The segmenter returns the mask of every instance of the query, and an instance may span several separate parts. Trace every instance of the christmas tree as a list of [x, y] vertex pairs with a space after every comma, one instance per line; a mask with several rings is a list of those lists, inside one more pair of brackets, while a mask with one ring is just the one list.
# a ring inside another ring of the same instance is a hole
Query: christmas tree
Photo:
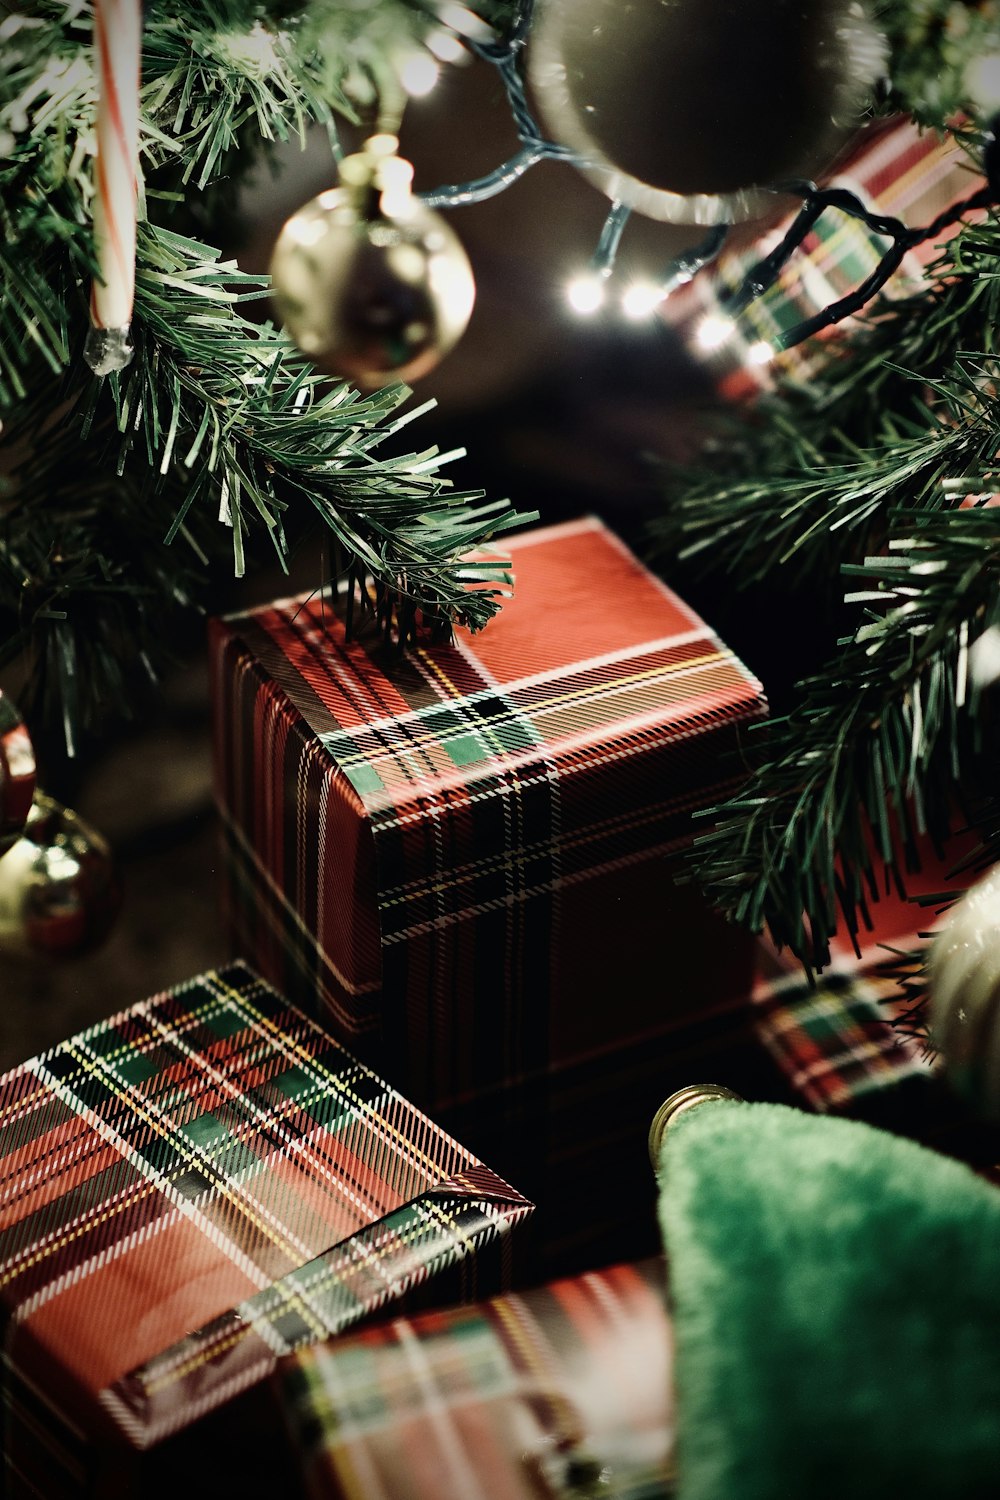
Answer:
[[[139, 128], [140, 199], [132, 363], [99, 376], [83, 360], [91, 283], [102, 274], [95, 242], [93, 7], [47, 0], [3, 12], [0, 384], [7, 475], [0, 549], [1, 662], [24, 667], [23, 709], [34, 727], [58, 722], [71, 749], [82, 728], [128, 698], [134, 669], [155, 674], [174, 608], [211, 604], [208, 565], [231, 555], [237, 575], [263, 543], [282, 561], [309, 516], [328, 531], [336, 568], [361, 583], [390, 634], [406, 638], [419, 624], [485, 626], [511, 581], [502, 560], [470, 564], [467, 557], [520, 519], [506, 503], [450, 488], [436, 448], [402, 454], [392, 439], [411, 415], [401, 386], [360, 395], [348, 381], [326, 379], [271, 323], [249, 320], [244, 305], [269, 293], [211, 244], [241, 178], [278, 141], [320, 126], [338, 154], [340, 121], [376, 129], [398, 111], [400, 66], [447, 36], [496, 64], [513, 106], [520, 150], [484, 190], [494, 191], [544, 157], [579, 160], [580, 152], [537, 131], [520, 75], [532, 42], [532, 6], [516, 0], [464, 9], [427, 0], [295, 4], [205, 0], [177, 9], [151, 0], [144, 13]], [[890, 226], [881, 272], [833, 317], [864, 311], [807, 384], [780, 377], [750, 412], [740, 412], [693, 467], [667, 474], [668, 508], [653, 524], [655, 554], [663, 563], [703, 555], [733, 588], [767, 588], [773, 572], [850, 597], [838, 633], [789, 706], [751, 741], [751, 778], [696, 843], [696, 871], [713, 901], [755, 931], [765, 926], [809, 963], [822, 963], [838, 916], [856, 924], [884, 866], [901, 870], [921, 830], [942, 831], [959, 789], [974, 793], [991, 761], [976, 647], [997, 622], [995, 518], [983, 500], [995, 492], [998, 221], [987, 205], [996, 183], [998, 8], [991, 0], [875, 0], [870, 9], [885, 68], [870, 114], [904, 113], [926, 129], [951, 133], [970, 153], [969, 212], [941, 250], [924, 286], [905, 299], [877, 300], [901, 243]], [[615, 201], [592, 266], [600, 280], [610, 273], [629, 207]], [[716, 255], [723, 235], [716, 229], [673, 263], [667, 290]], [[736, 308], [765, 293], [778, 268], [757, 265]], [[987, 837], [998, 822], [989, 796], [972, 809]], [[839, 206], [806, 183], [805, 212]], [[429, 197], [439, 207], [463, 199], [459, 189]]]

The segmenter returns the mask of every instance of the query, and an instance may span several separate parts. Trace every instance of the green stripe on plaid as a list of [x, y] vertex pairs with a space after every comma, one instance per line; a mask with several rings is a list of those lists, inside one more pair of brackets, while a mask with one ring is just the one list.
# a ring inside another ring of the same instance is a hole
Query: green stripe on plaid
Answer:
[[758, 986], [754, 994], [754, 1030], [802, 1100], [821, 1113], [846, 1110], [869, 1094], [898, 1086], [909, 1078], [927, 1079], [932, 1069], [919, 1043], [892, 1025], [892, 984], [871, 974], [854, 969], [823, 974], [812, 987], [802, 975], [788, 975]]
[[607, 1493], [625, 1500], [652, 1500], [668, 1492], [673, 1475], [671, 1336], [662, 1261], [653, 1260], [632, 1266], [621, 1265], [466, 1309], [403, 1321], [298, 1355], [283, 1365], [277, 1385], [313, 1500], [424, 1500], [522, 1500]]
[[18, 1068], [0, 1080], [0, 1308], [4, 1320], [5, 1461], [30, 1484], [31, 1432], [78, 1433], [77, 1447], [111, 1424], [138, 1449], [160, 1439], [264, 1376], [282, 1353], [334, 1332], [462, 1261], [462, 1292], [507, 1267], [509, 1230], [531, 1210], [528, 1202], [244, 967], [233, 964], [134, 1007]]

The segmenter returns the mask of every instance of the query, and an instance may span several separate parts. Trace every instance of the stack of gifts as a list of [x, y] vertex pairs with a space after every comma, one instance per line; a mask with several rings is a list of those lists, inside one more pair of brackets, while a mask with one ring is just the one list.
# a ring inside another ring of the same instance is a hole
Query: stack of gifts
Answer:
[[[814, 986], [776, 952], [722, 924], [688, 884], [678, 883], [695, 813], [723, 799], [742, 779], [741, 735], [767, 711], [759, 683], [704, 623], [595, 519], [529, 532], [511, 542], [517, 594], [485, 634], [399, 647], [375, 628], [347, 632], [340, 597], [305, 596], [212, 623], [218, 800], [225, 844], [228, 921], [241, 961], [125, 1011], [0, 1079], [4, 1462], [8, 1497], [176, 1495], [213, 1445], [231, 1456], [213, 1493], [297, 1493], [296, 1466], [313, 1496], [528, 1495], [659, 1495], [673, 1476], [670, 1318], [659, 1244], [645, 1133], [664, 1095], [699, 1076], [714, 1076], [749, 1097], [795, 1098], [817, 1113], [878, 1113], [883, 1099], [933, 1087], [926, 1056], [887, 1020], [882, 944], [907, 946], [914, 924], [908, 908], [889, 904], [860, 956], [839, 949], [833, 972]], [[869, 140], [842, 180], [886, 209], [928, 217], [968, 187], [937, 143], [895, 126]], [[800, 289], [831, 295], [879, 252], [818, 233]], [[746, 266], [728, 261], [669, 308], [691, 323]], [[752, 315], [783, 325], [801, 315], [786, 286]], [[534, 1292], [483, 1299], [512, 1280], [562, 1276]], [[383, 1310], [398, 1318], [346, 1341], [331, 1337]], [[751, 388], [730, 370], [730, 394]], [[537, 1199], [536, 1233], [523, 1231]]]
[[697, 1070], [739, 1068], [745, 1049], [752, 944], [705, 909], [692, 887], [675, 885], [694, 812], [718, 800], [740, 780], [739, 734], [766, 709], [758, 682], [703, 622], [594, 519], [524, 533], [510, 543], [516, 579], [515, 597], [483, 634], [394, 651], [380, 637], [350, 639], [329, 599], [298, 597], [215, 624], [214, 653], [218, 798], [226, 837], [230, 912], [238, 951], [536, 1201], [542, 1269], [553, 1272], [651, 1248], [654, 1236], [642, 1142], [662, 1094]]
[[[227, 844], [230, 916], [239, 946], [297, 1005], [240, 961], [121, 1013], [0, 1079], [4, 1462], [9, 1500], [175, 1496], [214, 1452], [228, 1455], [213, 1495], [418, 1496], [528, 1495], [653, 1497], [673, 1476], [672, 1331], [662, 1260], [639, 1258], [660, 1245], [645, 1136], [665, 1093], [708, 1075], [753, 1098], [798, 1096], [815, 1111], [835, 1112], [928, 1075], [922, 1057], [886, 1027], [877, 981], [840, 954], [842, 970], [813, 990], [772, 951], [729, 930], [676, 878], [698, 809], [722, 797], [740, 778], [740, 734], [765, 712], [759, 685], [712, 631], [594, 520], [515, 538], [518, 596], [485, 636], [391, 649], [379, 635], [351, 638], [327, 599], [290, 600], [214, 625], [219, 793]], [[382, 1311], [396, 1320], [346, 1340], [344, 1330]], [[906, 907], [893, 907], [879, 938], [904, 932]], [[558, 1274], [531, 1293], [486, 1295]], [[541, 1233], [523, 1231], [537, 1195]], [[562, 605], [554, 622], [541, 617], [552, 596]], [[596, 607], [597, 590], [628, 608]]]
[[279, 1391], [310, 1500], [597, 1500], [601, 1495], [623, 1500], [774, 1500], [774, 1496], [876, 1500], [888, 1494], [960, 1500], [995, 1494], [1000, 1451], [996, 1257], [1000, 1194], [963, 1165], [866, 1124], [719, 1097], [695, 1086], [664, 1104], [665, 1133], [650, 1149], [658, 1167], [660, 1220], [667, 1260], [621, 1265], [490, 1300], [478, 1307], [403, 1319], [332, 1345], [315, 1347], [286, 1362]]

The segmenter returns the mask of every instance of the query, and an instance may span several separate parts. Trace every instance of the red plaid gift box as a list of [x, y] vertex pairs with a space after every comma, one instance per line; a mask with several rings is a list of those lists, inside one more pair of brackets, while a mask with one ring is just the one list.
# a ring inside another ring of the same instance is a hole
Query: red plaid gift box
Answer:
[[217, 785], [228, 850], [229, 901], [237, 943], [264, 971], [380, 1066], [405, 1091], [508, 1172], [527, 1169], [526, 1188], [550, 1207], [559, 1196], [594, 1228], [591, 1149], [602, 1149], [619, 1130], [641, 1150], [645, 1112], [658, 1102], [652, 1072], [641, 1106], [631, 1079], [672, 1047], [679, 1022], [704, 1018], [718, 999], [746, 993], [751, 945], [706, 912], [695, 893], [672, 885], [672, 858], [689, 836], [690, 812], [725, 794], [741, 773], [735, 750], [740, 729], [765, 711], [760, 686], [706, 625], [595, 519], [525, 533], [512, 541], [516, 595], [484, 633], [387, 657], [378, 642], [349, 641], [328, 603], [315, 596], [282, 602], [214, 625]]
[[650, 1500], [670, 1492], [673, 1469], [672, 1339], [662, 1260], [652, 1260], [561, 1280], [527, 1294], [500, 1297], [473, 1308], [394, 1321], [385, 1327], [304, 1352], [285, 1363], [276, 1379], [311, 1500], [568, 1500], [607, 1494], [621, 1500]]
[[823, 972], [811, 979], [789, 953], [778, 953], [766, 939], [759, 940], [751, 998], [752, 1031], [787, 1079], [795, 1098], [817, 1112], [883, 1114], [896, 1095], [894, 1124], [924, 1135], [959, 1125], [964, 1108], [944, 1087], [933, 1051], [909, 1012], [924, 992], [920, 960], [946, 906], [968, 885], [979, 845], [975, 834], [967, 830], [953, 834], [939, 851], [925, 839], [918, 847], [920, 869], [905, 875], [905, 892], [894, 883], [869, 905], [867, 927], [853, 938], [843, 925], [831, 940], [831, 962]]
[[[755, 358], [758, 347], [855, 290], [876, 268], [889, 241], [838, 211], [827, 210], [768, 292], [732, 322], [726, 313], [725, 298], [739, 287], [748, 271], [780, 242], [791, 223], [789, 218], [748, 249], [724, 254], [714, 267], [665, 300], [663, 314], [679, 330], [697, 358], [711, 370], [723, 394], [737, 400], [771, 386], [771, 370], [806, 381], [825, 359], [823, 340], [841, 337], [844, 324], [827, 329], [820, 337], [763, 362]], [[917, 226], [932, 222], [939, 214], [973, 193], [981, 183], [970, 170], [968, 158], [955, 142], [903, 121], [870, 128], [859, 137], [858, 144], [831, 179], [831, 185], [853, 192], [867, 208]], [[951, 232], [951, 228], [909, 252], [885, 290], [887, 296], [910, 295], [921, 283], [925, 267]], [[703, 341], [700, 330], [712, 330]]]
[[0, 1307], [5, 1328], [2, 1386], [7, 1497], [112, 1494], [130, 1465], [126, 1455], [168, 1437], [263, 1380], [282, 1354], [327, 1337], [431, 1279], [443, 1299], [475, 1296], [505, 1280], [511, 1229], [531, 1211], [525, 1200], [241, 965], [233, 965], [139, 1004], [0, 1078]]

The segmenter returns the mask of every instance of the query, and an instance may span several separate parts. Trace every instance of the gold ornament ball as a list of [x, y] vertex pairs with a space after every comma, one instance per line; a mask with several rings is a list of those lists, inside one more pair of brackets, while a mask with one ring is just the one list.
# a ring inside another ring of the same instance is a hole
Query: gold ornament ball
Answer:
[[322, 372], [354, 382], [363, 389], [374, 389], [396, 380], [413, 381], [428, 373], [455, 344], [468, 324], [476, 294], [470, 262], [457, 236], [439, 214], [423, 205], [410, 191], [411, 166], [393, 154], [394, 137], [376, 137], [361, 153], [341, 163], [341, 186], [323, 192], [294, 214], [281, 231], [270, 262], [275, 307], [289, 335]]
[[931, 1040], [943, 1059], [946, 1076], [955, 1088], [981, 1115], [1000, 1124], [1000, 865], [977, 882], [955, 904], [931, 946], [928, 969], [931, 1010]]
[[36, 783], [36, 768], [33, 747], [27, 730], [11, 699], [0, 692], [0, 855], [4, 854], [21, 836], [31, 809]]
[[121, 885], [113, 856], [105, 839], [73, 812], [43, 794], [37, 793], [22, 836], [0, 860], [0, 953], [64, 955], [79, 955], [97, 946], [109, 931], [121, 903]]
[[762, 190], [793, 178], [811, 177], [826, 167], [859, 120], [886, 62], [886, 46], [857, 0], [628, 0], [540, 0], [528, 53], [529, 77], [549, 133], [583, 157], [582, 170], [603, 192], [654, 219], [708, 225], [755, 218], [774, 210], [775, 197]]

